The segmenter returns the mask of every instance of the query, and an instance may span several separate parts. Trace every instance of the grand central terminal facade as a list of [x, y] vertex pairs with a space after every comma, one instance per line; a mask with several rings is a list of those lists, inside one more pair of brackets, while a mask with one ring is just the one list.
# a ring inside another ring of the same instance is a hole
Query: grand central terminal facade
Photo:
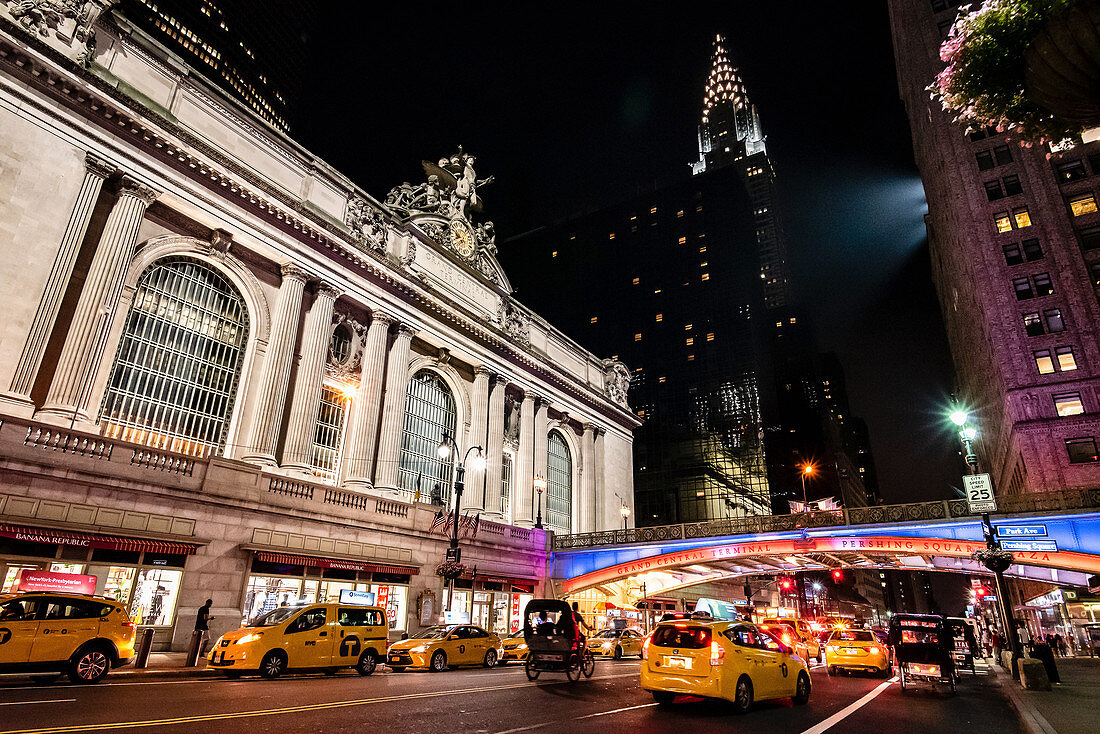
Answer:
[[[154, 629], [157, 649], [184, 649], [199, 605], [213, 598], [214, 635], [282, 602], [337, 599], [346, 588], [370, 592], [388, 610], [393, 637], [436, 622], [442, 608], [498, 632], [515, 629], [524, 600], [547, 590], [548, 535], [620, 528], [633, 509], [631, 433], [639, 423], [627, 405], [628, 369], [590, 353], [516, 301], [497, 261], [493, 224], [484, 218], [476, 158], [460, 149], [424, 166], [424, 182], [400, 185], [379, 200], [211, 85], [164, 49], [94, 0], [81, 13], [15, 17], [12, 4], [0, 4], [0, 282], [5, 299], [0, 345], [0, 582], [10, 592], [26, 570], [94, 578], [95, 591], [127, 602], [140, 625]], [[467, 462], [460, 537], [465, 571], [449, 601], [436, 570], [449, 541], [439, 520], [453, 508], [458, 461], [481, 455], [484, 469]], [[444, 459], [436, 451], [445, 435], [458, 450]]]

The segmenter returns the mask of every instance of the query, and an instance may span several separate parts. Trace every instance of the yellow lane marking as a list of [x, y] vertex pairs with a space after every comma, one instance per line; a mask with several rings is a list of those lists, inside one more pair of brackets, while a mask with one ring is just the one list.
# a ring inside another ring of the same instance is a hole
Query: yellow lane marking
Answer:
[[[101, 731], [144, 727], [167, 726], [222, 720], [279, 715], [367, 705], [413, 699], [515, 689], [529, 687], [532, 683], [524, 682], [515, 684], [492, 686], [454, 690], [405, 694], [383, 697], [321, 703], [272, 709], [191, 716], [166, 719], [75, 725], [32, 729], [8, 730], [0, 734], [56, 734], [64, 732]], [[596, 680], [625, 677], [632, 677], [632, 673], [619, 675], [599, 676]], [[568, 681], [553, 681], [551, 685], [563, 684]]]

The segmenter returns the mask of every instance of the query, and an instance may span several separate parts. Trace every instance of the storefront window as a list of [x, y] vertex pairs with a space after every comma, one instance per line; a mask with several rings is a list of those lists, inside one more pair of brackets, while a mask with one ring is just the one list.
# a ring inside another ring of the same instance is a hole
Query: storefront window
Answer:
[[126, 604], [129, 600], [135, 572], [134, 567], [88, 565], [87, 574], [97, 576], [97, 586], [96, 593], [113, 599]]
[[504, 593], [495, 593], [493, 596], [493, 610], [492, 614], [493, 622], [492, 632], [497, 635], [506, 636], [510, 630], [511, 602], [511, 595]]
[[51, 565], [50, 571], [54, 573], [78, 574], [82, 574], [85, 564], [79, 563], [58, 563], [56, 562]]
[[244, 615], [245, 619], [251, 619], [270, 611], [280, 606], [291, 604], [298, 599], [302, 583], [300, 579], [295, 579], [272, 577], [250, 576], [245, 598]]
[[355, 582], [331, 581], [322, 581], [320, 585], [320, 595], [318, 599], [319, 602], [335, 603], [339, 602], [340, 592], [346, 589], [354, 589]]
[[138, 573], [130, 613], [132, 618], [139, 624], [149, 626], [165, 626], [172, 623], [182, 575], [182, 571], [156, 568], [154, 569], [141, 569]]
[[0, 589], [0, 594], [6, 594], [14, 592], [19, 579], [20, 572], [24, 569], [34, 570], [38, 570], [40, 566], [34, 565], [9, 565], [4, 576], [3, 585]]
[[454, 593], [454, 603], [449, 605], [449, 589], [444, 589], [443, 596], [443, 601], [441, 609], [446, 623], [470, 623], [470, 612], [471, 592], [466, 590], [456, 589]]
[[397, 585], [371, 585], [370, 590], [376, 594], [376, 605], [386, 610], [389, 629], [396, 631], [404, 631], [407, 626], [407, 607], [408, 587]]

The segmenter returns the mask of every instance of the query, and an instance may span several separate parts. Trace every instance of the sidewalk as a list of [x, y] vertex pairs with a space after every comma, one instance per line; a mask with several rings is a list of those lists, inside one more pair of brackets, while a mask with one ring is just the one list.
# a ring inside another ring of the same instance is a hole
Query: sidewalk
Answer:
[[185, 667], [186, 653], [180, 652], [168, 652], [166, 653], [150, 653], [148, 661], [148, 667], [141, 669], [135, 668], [133, 663], [110, 672], [110, 678], [116, 680], [122, 678], [141, 679], [139, 680], [166, 678], [214, 677], [217, 673], [214, 669], [207, 669], [205, 659], [201, 657], [196, 666], [192, 667]]
[[994, 666], [1003, 689], [1015, 706], [1026, 729], [1033, 734], [1084, 734], [1098, 730], [1096, 715], [1100, 705], [1100, 658], [1079, 657], [1075, 658], [1055, 658], [1062, 683], [1054, 684], [1051, 691], [1026, 691], [999, 666]]

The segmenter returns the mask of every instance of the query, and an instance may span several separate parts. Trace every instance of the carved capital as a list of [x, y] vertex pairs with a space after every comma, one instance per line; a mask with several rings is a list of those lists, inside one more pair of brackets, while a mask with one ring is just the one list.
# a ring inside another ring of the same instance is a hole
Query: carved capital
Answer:
[[598, 430], [598, 426], [590, 422], [585, 422], [582, 424], [582, 428], [585, 434], [592, 434]]
[[93, 153], [87, 151], [84, 163], [86, 172], [93, 175], [106, 179], [117, 170], [116, 166], [108, 161], [99, 157]]
[[540, 403], [545, 399], [539, 394], [531, 389], [526, 389], [520, 388], [523, 394], [523, 398], [524, 402]]
[[474, 368], [475, 377], [482, 377], [482, 376], [487, 378], [493, 374], [488, 368], [483, 365], [479, 365]]
[[501, 389], [505, 389], [511, 384], [508, 376], [500, 373], [494, 373], [492, 377], [495, 386]]
[[120, 184], [119, 193], [120, 196], [129, 196], [138, 199], [143, 202], [145, 206], [150, 206], [157, 198], [162, 193], [128, 176], [124, 176]]
[[398, 339], [404, 337], [410, 340], [418, 334], [419, 330], [406, 323], [399, 323], [397, 330]]
[[382, 310], [378, 309], [371, 310], [371, 327], [377, 325], [387, 330], [399, 320], [397, 318]]
[[316, 294], [318, 298], [324, 297], [329, 298], [334, 301], [340, 297], [344, 291], [336, 286], [325, 281], [321, 281], [317, 287]]
[[302, 268], [296, 264], [287, 262], [280, 266], [280, 271], [284, 280], [290, 279], [294, 280], [298, 280], [304, 283], [309, 279], [309, 274]]

